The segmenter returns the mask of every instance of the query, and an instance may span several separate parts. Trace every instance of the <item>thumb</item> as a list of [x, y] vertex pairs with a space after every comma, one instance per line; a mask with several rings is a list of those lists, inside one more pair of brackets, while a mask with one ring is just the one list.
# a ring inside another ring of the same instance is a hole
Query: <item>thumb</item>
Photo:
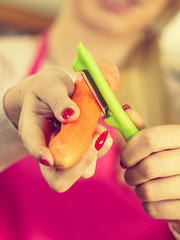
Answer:
[[125, 111], [128, 116], [139, 130], [143, 130], [142, 129], [146, 128], [146, 126], [143, 119], [138, 112], [131, 108], [132, 107], [127, 104], [123, 105], [125, 106], [122, 106], [123, 110]]
[[80, 112], [79, 108], [75, 102], [71, 100], [70, 96], [73, 94], [74, 90], [74, 84], [70, 77], [64, 73], [61, 72], [58, 76], [51, 76], [54, 78], [50, 80], [45, 88], [43, 88], [43, 91], [39, 92], [38, 93], [40, 99], [48, 105], [51, 109], [56, 119], [60, 122], [70, 122], [75, 120], [79, 117], [80, 113]]

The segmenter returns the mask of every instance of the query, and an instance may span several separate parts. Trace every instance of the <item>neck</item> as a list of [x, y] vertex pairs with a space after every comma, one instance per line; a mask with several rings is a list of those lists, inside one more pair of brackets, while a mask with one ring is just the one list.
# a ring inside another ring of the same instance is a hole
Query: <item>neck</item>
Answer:
[[101, 32], [88, 26], [77, 18], [72, 9], [68, 9], [64, 8], [60, 15], [52, 26], [50, 30], [49, 56], [54, 63], [70, 73], [72, 70], [72, 63], [76, 57], [76, 51], [78, 42], [82, 42], [87, 49], [91, 52], [93, 56], [96, 60], [100, 60], [105, 59], [118, 66], [121, 68], [125, 63], [139, 41], [140, 37], [138, 36], [130, 36], [126, 37], [118, 36], [113, 36], [109, 34]]

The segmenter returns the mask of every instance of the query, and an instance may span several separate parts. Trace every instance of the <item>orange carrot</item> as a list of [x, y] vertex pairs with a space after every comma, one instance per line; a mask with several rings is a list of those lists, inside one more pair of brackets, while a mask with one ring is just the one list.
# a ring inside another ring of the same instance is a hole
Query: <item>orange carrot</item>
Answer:
[[[59, 133], [50, 141], [49, 146], [54, 158], [56, 167], [62, 169], [70, 167], [74, 165], [83, 155], [87, 150], [91, 144], [92, 140], [101, 112], [101, 110], [97, 102], [81, 75], [79, 75], [75, 83], [75, 90], [72, 99], [77, 104], [80, 109], [80, 115], [78, 119], [73, 122], [61, 124], [61, 129]], [[101, 61], [98, 65], [101, 71], [107, 82], [113, 91], [114, 92], [117, 90], [119, 82], [119, 72], [115, 66], [105, 61]]]

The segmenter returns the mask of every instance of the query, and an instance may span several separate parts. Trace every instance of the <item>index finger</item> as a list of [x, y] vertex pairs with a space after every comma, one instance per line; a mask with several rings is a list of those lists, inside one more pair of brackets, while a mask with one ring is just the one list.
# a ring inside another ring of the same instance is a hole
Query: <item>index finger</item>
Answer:
[[179, 147], [180, 147], [180, 126], [178, 125], [164, 125], [162, 126], [157, 126], [149, 128], [144, 129], [134, 136], [124, 147], [121, 153], [121, 162], [124, 166], [128, 168], [132, 167], [137, 164], [137, 163], [151, 154], [155, 152], [159, 152], [164, 150], [167, 149], [175, 149]]

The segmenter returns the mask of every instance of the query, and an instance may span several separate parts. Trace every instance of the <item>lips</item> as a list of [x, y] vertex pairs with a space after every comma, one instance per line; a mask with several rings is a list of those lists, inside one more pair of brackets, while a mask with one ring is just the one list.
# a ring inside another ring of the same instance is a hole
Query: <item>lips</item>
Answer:
[[126, 12], [130, 10], [136, 6], [138, 5], [138, 1], [136, 0], [98, 0], [99, 4], [106, 9], [111, 11], [119, 13], [119, 12], [124, 13], [122, 12]]

